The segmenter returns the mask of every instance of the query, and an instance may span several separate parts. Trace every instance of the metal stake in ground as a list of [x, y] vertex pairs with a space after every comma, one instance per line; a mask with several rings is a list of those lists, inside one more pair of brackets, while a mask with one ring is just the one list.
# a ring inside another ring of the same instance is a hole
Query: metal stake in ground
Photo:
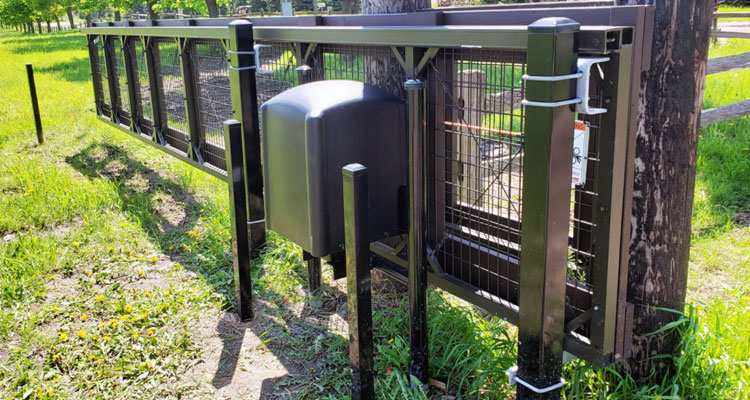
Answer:
[[345, 230], [347, 293], [347, 303], [349, 326], [350, 355], [352, 388], [352, 400], [374, 400], [373, 351], [369, 239], [368, 234], [368, 191], [367, 168], [359, 164], [349, 164], [343, 168], [343, 202]]
[[30, 89], [31, 101], [33, 110], [36, 129], [37, 136], [39, 145], [44, 143], [44, 139], [39, 109], [36, 90], [34, 77], [32, 64], [27, 62], [26, 67]]

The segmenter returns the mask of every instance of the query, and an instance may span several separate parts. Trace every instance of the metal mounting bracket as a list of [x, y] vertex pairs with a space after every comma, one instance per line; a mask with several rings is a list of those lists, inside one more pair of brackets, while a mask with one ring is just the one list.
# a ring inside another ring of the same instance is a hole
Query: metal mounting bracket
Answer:
[[579, 58], [577, 64], [578, 72], [573, 74], [554, 76], [539, 76], [523, 75], [522, 80], [529, 81], [555, 82], [576, 79], [576, 98], [555, 102], [544, 102], [530, 101], [525, 99], [521, 102], [525, 106], [531, 106], [551, 108], [575, 104], [576, 108], [576, 113], [590, 115], [602, 114], [607, 112], [607, 109], [591, 107], [589, 104], [590, 100], [589, 90], [590, 86], [591, 68], [597, 64], [609, 61], [610, 57], [602, 57], [598, 58]]
[[261, 65], [260, 58], [260, 50], [261, 48], [272, 47], [271, 45], [265, 44], [255, 44], [253, 47], [254, 51], [255, 63], [255, 67], [257, 67], [257, 69], [256, 73], [262, 75], [272, 75], [274, 72], [271, 70], [265, 70], [258, 67]]
[[505, 371], [507, 377], [509, 380], [509, 385], [513, 386], [517, 383], [527, 388], [535, 393], [540, 394], [547, 393], [560, 388], [564, 385], [565, 381], [561, 378], [559, 382], [544, 388], [538, 388], [532, 385], [521, 378], [517, 376], [518, 370], [518, 366], [514, 366]]

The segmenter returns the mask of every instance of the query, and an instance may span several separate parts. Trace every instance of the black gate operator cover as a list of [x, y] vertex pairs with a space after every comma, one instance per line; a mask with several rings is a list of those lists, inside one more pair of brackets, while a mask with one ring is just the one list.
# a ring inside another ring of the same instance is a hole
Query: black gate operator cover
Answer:
[[369, 189], [369, 217], [372, 241], [398, 233], [399, 188], [406, 185], [406, 106], [404, 101], [381, 89], [359, 82], [340, 80], [330, 80], [310, 83], [293, 88], [278, 95], [261, 106], [263, 171], [265, 190], [264, 197], [267, 227], [298, 244], [313, 256], [322, 257], [341, 250], [344, 243], [344, 227], [342, 203], [342, 168], [349, 163], [359, 163], [368, 167]]

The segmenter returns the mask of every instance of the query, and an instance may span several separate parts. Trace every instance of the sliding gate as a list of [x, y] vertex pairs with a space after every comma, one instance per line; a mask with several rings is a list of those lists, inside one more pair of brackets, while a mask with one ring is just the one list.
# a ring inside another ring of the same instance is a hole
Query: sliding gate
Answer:
[[381, 87], [409, 103], [411, 152], [410, 175], [422, 177], [410, 188], [412, 212], [403, 234], [370, 244], [374, 265], [410, 282], [412, 318], [412, 374], [426, 381], [425, 282], [429, 282], [519, 326], [519, 372], [508, 371], [524, 398], [544, 389], [557, 394], [562, 350], [601, 366], [629, 356], [629, 308], [624, 299], [628, 244], [634, 122], [633, 102], [638, 89], [650, 8], [622, 7], [484, 10], [480, 12], [420, 12], [412, 14], [250, 19], [253, 24], [223, 20], [156, 21], [150, 26], [104, 23], [83, 31], [88, 39], [97, 113], [104, 120], [182, 160], [230, 183], [238, 303], [243, 319], [252, 317], [248, 259], [258, 254], [265, 237], [257, 107], [287, 89], [311, 81], [337, 79], [355, 80]]

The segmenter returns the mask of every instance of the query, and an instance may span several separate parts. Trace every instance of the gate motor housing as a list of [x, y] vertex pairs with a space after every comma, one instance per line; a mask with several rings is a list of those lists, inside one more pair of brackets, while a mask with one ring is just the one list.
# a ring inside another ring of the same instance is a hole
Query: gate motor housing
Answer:
[[263, 170], [265, 194], [264, 198], [267, 227], [296, 243], [313, 256], [322, 257], [342, 251], [344, 243], [344, 228], [342, 190], [342, 168], [349, 163], [359, 163], [368, 167], [370, 242], [397, 234], [399, 225], [399, 191], [405, 194], [406, 176], [406, 106], [404, 101], [381, 89], [359, 82], [340, 80], [330, 80], [310, 83], [293, 88], [278, 95], [265, 103], [261, 108]]

